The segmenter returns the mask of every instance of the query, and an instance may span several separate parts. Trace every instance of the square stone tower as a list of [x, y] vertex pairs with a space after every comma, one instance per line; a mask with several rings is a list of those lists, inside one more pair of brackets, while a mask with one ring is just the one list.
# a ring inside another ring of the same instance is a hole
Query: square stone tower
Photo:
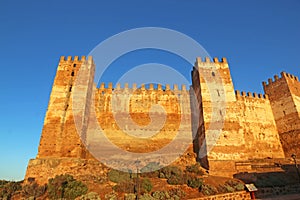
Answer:
[[[76, 98], [80, 100], [79, 104], [84, 107], [83, 111], [86, 116], [89, 116], [88, 109], [91, 104], [92, 94], [94, 85], [93, 81], [94, 77], [95, 66], [91, 56], [87, 59], [83, 55], [80, 60], [77, 55], [73, 58], [70, 56], [66, 57], [62, 56], [59, 62], [50, 97], [47, 111], [45, 117], [37, 157], [29, 161], [25, 177], [25, 181], [34, 180], [39, 184], [43, 184], [47, 183], [48, 179], [58, 175], [68, 173], [77, 178], [97, 176], [104, 172], [105, 167], [89, 154], [80, 138], [84, 138], [88, 124], [86, 119], [82, 121], [81, 130], [77, 130], [74, 120], [78, 116], [82, 115], [81, 111], [74, 110], [72, 102], [74, 90], [81, 90], [77, 94]], [[75, 84], [75, 80], [78, 76], [79, 70], [83, 77], [79, 77], [81, 81]]]
[[[82, 82], [82, 86], [86, 87], [88, 83], [93, 83], [95, 67], [90, 56], [88, 61], [84, 56], [80, 59], [76, 55], [73, 60], [71, 56], [66, 58], [62, 56], [59, 62], [51, 93], [47, 111], [44, 121], [44, 124], [40, 141], [37, 158], [54, 157], [67, 157], [86, 158], [86, 153], [85, 148], [82, 143], [79, 136], [74, 123], [74, 116], [72, 108], [72, 92], [74, 89], [74, 82], [80, 68], [81, 71], [85, 70], [86, 78], [86, 83]], [[88, 92], [92, 92], [91, 86], [88, 91], [82, 93], [83, 98]]]
[[270, 102], [267, 95], [245, 92], [234, 91], [233, 85], [227, 60], [224, 58], [220, 61], [216, 58], [211, 62], [208, 57], [204, 61], [200, 58], [198, 58], [193, 69], [192, 75], [193, 87], [198, 103], [200, 115], [199, 118], [199, 127], [197, 131], [197, 135], [194, 141], [195, 147], [199, 147], [198, 152], [198, 158], [203, 167], [208, 169], [217, 175], [223, 175], [230, 172], [232, 174], [240, 170], [235, 162], [244, 162], [255, 159], [278, 158], [284, 158], [283, 150], [279, 138]]
[[276, 123], [281, 142], [283, 146], [286, 157], [290, 157], [293, 154], [297, 154], [298, 157], [300, 157], [300, 83], [298, 77], [284, 72], [282, 72], [280, 77], [276, 75], [274, 77], [275, 80], [269, 79], [267, 83], [263, 82], [264, 91], [269, 97], [271, 104], [272, 109]]

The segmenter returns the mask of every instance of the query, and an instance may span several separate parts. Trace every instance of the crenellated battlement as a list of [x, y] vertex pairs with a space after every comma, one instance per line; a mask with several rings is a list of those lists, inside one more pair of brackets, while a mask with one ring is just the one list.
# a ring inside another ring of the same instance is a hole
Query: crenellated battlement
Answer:
[[227, 63], [227, 59], [223, 57], [220, 62], [219, 59], [215, 57], [215, 59], [214, 57], [212, 61], [211, 58], [207, 57], [206, 56], [203, 60], [201, 57], [197, 57], [196, 60], [196, 65], [202, 63]]
[[81, 56], [79, 59], [79, 56], [73, 56], [75, 57], [69, 56], [61, 56], [60, 58], [60, 62], [73, 61], [84, 61], [88, 60], [90, 61], [94, 60], [92, 58], [92, 56], [88, 56], [88, 58], [85, 57], [87, 56]]
[[280, 73], [281, 77], [280, 77], [277, 75], [274, 76], [274, 79], [270, 78], [269, 77], [268, 82], [265, 82], [264, 80], [263, 85], [264, 87], [277, 82], [283, 79], [284, 78], [293, 79], [291, 80], [299, 81], [299, 78], [298, 77], [291, 74], [284, 72], [282, 72]]
[[240, 92], [239, 90], [235, 90], [235, 94], [237, 98], [243, 97], [246, 98], [262, 99], [269, 99], [268, 96], [269, 95], [263, 94], [258, 94], [254, 92], [254, 93], [242, 91]]
[[100, 85], [99, 90], [109, 90], [113, 91], [124, 90], [136, 90], [155, 91], [162, 91], [181, 92], [187, 92], [187, 90], [186, 85], [182, 84], [180, 90], [177, 84], [174, 84], [172, 88], [171, 88], [170, 84], [166, 84], [164, 87], [160, 84], [152, 84], [152, 83], [147, 85], [143, 84], [139, 87], [138, 88], [136, 83], [131, 84], [133, 85], [132, 86], [131, 88], [128, 83], [125, 83], [123, 88], [120, 83], [117, 83], [115, 87], [113, 87], [113, 83], [109, 82], [107, 86], [103, 81]]
[[291, 74], [285, 72], [281, 72], [281, 76], [284, 77], [290, 78], [295, 80], [298, 81], [299, 81], [298, 77]]

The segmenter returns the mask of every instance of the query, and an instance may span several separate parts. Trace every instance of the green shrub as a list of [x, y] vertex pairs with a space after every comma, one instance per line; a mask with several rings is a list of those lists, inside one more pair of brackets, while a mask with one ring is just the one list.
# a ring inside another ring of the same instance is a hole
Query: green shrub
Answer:
[[9, 181], [4, 180], [0, 180], [0, 188], [3, 188]]
[[225, 187], [227, 191], [227, 192], [231, 193], [235, 191], [235, 188], [232, 187], [228, 185], [225, 185]]
[[221, 193], [231, 193], [236, 191], [240, 191], [244, 190], [244, 185], [241, 181], [233, 180], [230, 180], [226, 181], [224, 185], [219, 185], [217, 188], [218, 192]]
[[108, 177], [110, 181], [117, 183], [122, 182], [129, 181], [130, 179], [131, 178], [129, 173], [124, 172], [113, 169], [111, 169], [108, 173]]
[[182, 174], [181, 176], [171, 175], [172, 176], [167, 179], [167, 183], [171, 185], [182, 185], [184, 184], [184, 180]]
[[164, 173], [160, 171], [158, 173], [158, 177], [161, 178], [166, 178]]
[[167, 182], [172, 185], [180, 185], [184, 184], [184, 182], [183, 173], [181, 169], [175, 166], [168, 166], [161, 169], [159, 175], [160, 178], [167, 178]]
[[110, 193], [105, 195], [105, 199], [108, 200], [117, 200], [118, 198], [118, 197], [117, 193], [113, 192]]
[[145, 167], [141, 168], [140, 173], [141, 171], [141, 177], [154, 178], [159, 177], [159, 169], [162, 167], [158, 164], [160, 163], [155, 162], [152, 162], [148, 163]]
[[225, 182], [225, 185], [231, 186], [234, 190], [235, 191], [240, 191], [244, 190], [244, 183], [240, 182], [242, 181], [234, 180], [229, 180]]
[[[175, 166], [168, 166], [166, 167], [165, 167], [160, 170], [160, 178], [165, 178], [169, 179], [172, 176], [182, 176], [183, 173], [181, 169]], [[162, 174], [163, 177], [161, 177]]]
[[0, 194], [0, 199], [10, 199], [14, 194], [18, 192], [22, 189], [21, 182], [9, 181], [1, 181]]
[[113, 186], [113, 190], [117, 192], [128, 193], [134, 193], [135, 191], [135, 184], [133, 182], [129, 181], [127, 182], [119, 182], [117, 185]]
[[152, 193], [152, 197], [157, 200], [163, 200], [168, 199], [177, 200], [184, 199], [184, 198], [186, 194], [184, 191], [178, 188], [174, 188], [168, 191], [156, 191]]
[[142, 192], [150, 192], [151, 191], [153, 186], [152, 185], [151, 181], [148, 179], [143, 179], [141, 184]]
[[245, 185], [243, 183], [239, 183], [233, 187], [236, 189], [234, 190], [239, 191], [243, 191], [245, 189]]
[[99, 193], [94, 192], [90, 192], [86, 194], [79, 197], [78, 200], [101, 200], [101, 199], [98, 194]]
[[114, 192], [109, 193], [105, 195], [105, 200], [117, 200], [118, 198], [118, 194], [117, 193], [113, 191]]
[[148, 178], [160, 178], [158, 177], [163, 178], [159, 176], [159, 173], [161, 172], [157, 171], [151, 171], [153, 172], [141, 173], [140, 175], [141, 177]]
[[181, 198], [179, 196], [175, 195], [170, 199], [173, 200], [180, 200]]
[[208, 184], [203, 184], [200, 188], [200, 190], [203, 194], [207, 196], [212, 195], [214, 195], [218, 193], [218, 191], [215, 187]]
[[146, 193], [144, 194], [140, 196], [139, 195], [139, 200], [155, 200], [150, 194]]
[[236, 191], [235, 188], [227, 184], [223, 184], [225, 185], [220, 185], [217, 187], [218, 191], [218, 193], [231, 193], [235, 191]]
[[127, 200], [136, 200], [136, 195], [132, 193], [128, 193], [130, 194], [125, 194], [124, 199]]
[[182, 190], [178, 188], [174, 188], [172, 189], [168, 192], [170, 196], [171, 197], [175, 198], [180, 197], [178, 198], [183, 199], [185, 197], [186, 193]]
[[200, 164], [198, 163], [196, 163], [196, 164], [188, 166], [186, 166], [186, 171], [192, 173], [196, 174], [197, 175], [204, 175], [204, 172]]
[[49, 179], [47, 187], [48, 189], [48, 195], [50, 199], [66, 198], [67, 199], [74, 199], [79, 196], [86, 194], [88, 189], [86, 185], [81, 182], [74, 179], [71, 175], [65, 174], [66, 175], [61, 175], [57, 176], [54, 178]]
[[150, 192], [152, 189], [152, 184], [150, 180], [146, 178], [147, 179], [139, 179], [139, 183], [138, 183], [136, 178], [130, 181], [127, 181], [119, 182], [117, 185], [113, 186], [113, 190], [117, 192], [128, 193], [133, 193], [137, 192], [138, 188], [136, 188], [138, 184], [139, 189], [142, 191], [139, 191], [143, 193], [146, 192]]
[[65, 189], [64, 194], [64, 198], [71, 199], [75, 199], [77, 197], [87, 193], [88, 189], [86, 185], [79, 181], [73, 181], [68, 183], [66, 188]]
[[32, 182], [32, 183], [24, 185], [23, 188], [23, 193], [25, 197], [32, 197], [36, 198], [41, 196], [45, 194], [47, 189], [47, 186], [45, 185], [41, 186], [36, 183], [37, 182]]
[[203, 183], [203, 179], [197, 177], [193, 177], [187, 180], [187, 185], [192, 188], [197, 188], [201, 187]]
[[152, 196], [157, 200], [161, 200], [170, 199], [170, 196], [168, 192], [166, 191], [156, 191], [152, 193]]

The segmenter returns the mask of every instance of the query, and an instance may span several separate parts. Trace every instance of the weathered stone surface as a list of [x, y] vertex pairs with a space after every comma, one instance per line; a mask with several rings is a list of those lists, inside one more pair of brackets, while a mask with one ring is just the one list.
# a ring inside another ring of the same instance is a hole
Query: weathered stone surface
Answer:
[[193, 200], [222, 200], [226, 199], [231, 200], [249, 200], [251, 199], [250, 194], [251, 193], [243, 191], [241, 192], [237, 192], [225, 194], [213, 195], [205, 197], [196, 198], [190, 199]]
[[292, 75], [284, 72], [282, 72], [281, 77], [275, 76], [275, 80], [269, 79], [268, 84], [265, 81], [263, 84], [265, 93], [269, 96], [273, 113], [276, 123], [278, 132], [285, 151], [285, 156], [290, 158], [291, 154], [295, 154], [300, 157], [300, 108], [300, 83], [298, 77]]
[[[203, 126], [198, 131], [199, 138], [201, 138], [200, 145], [206, 137], [207, 146], [211, 145], [213, 147], [207, 149], [207, 157], [203, 158], [201, 162], [206, 163], [206, 168], [210, 168], [209, 161], [225, 161], [228, 160], [239, 161], [251, 159], [261, 159], [269, 157], [274, 158], [284, 158], [284, 153], [278, 135], [275, 121], [270, 104], [270, 100], [266, 96], [236, 91], [234, 90], [230, 74], [229, 67], [227, 62], [203, 62], [198, 59], [193, 70], [193, 86], [199, 101], [202, 116], [199, 123]], [[217, 111], [213, 111], [213, 103], [218, 98], [212, 94], [216, 94], [222, 97], [221, 92], [224, 98], [218, 101], [223, 104], [223, 110]], [[217, 120], [213, 121], [213, 112], [217, 115]], [[216, 88], [208, 88], [213, 82]], [[221, 126], [214, 125], [214, 123], [221, 123]], [[234, 169], [228, 166], [227, 170]], [[218, 169], [214, 165], [212, 168]], [[208, 161], [203, 161], [204, 158]], [[216, 137], [216, 139], [211, 137]]]
[[30, 160], [27, 169], [25, 182], [29, 180], [35, 180], [39, 184], [44, 184], [48, 182], [48, 179], [53, 178], [57, 175], [64, 174], [72, 174], [76, 178], [80, 179], [80, 180], [84, 179], [88, 177], [93, 177], [97, 178], [102, 176], [105, 177], [109, 169], [102, 164], [95, 160], [91, 160], [76, 158], [38, 158]]

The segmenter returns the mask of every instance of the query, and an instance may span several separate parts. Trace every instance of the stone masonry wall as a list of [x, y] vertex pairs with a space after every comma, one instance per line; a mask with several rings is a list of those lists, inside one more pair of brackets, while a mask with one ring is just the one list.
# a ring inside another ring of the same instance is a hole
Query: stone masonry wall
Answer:
[[30, 160], [27, 168], [26, 175], [24, 180], [26, 184], [32, 180], [33, 180], [39, 184], [43, 185], [48, 183], [48, 179], [53, 178], [57, 175], [66, 174], [71, 174], [77, 179], [85, 181], [89, 181], [97, 179], [100, 177], [106, 177], [107, 171], [108, 173], [108, 168], [101, 163], [96, 160], [91, 159], [71, 158], [60, 158], [48, 157], [46, 158], [38, 158]]
[[238, 192], [223, 194], [209, 196], [205, 197], [201, 197], [192, 199], [193, 200], [249, 200], [251, 199], [250, 194], [250, 193], [243, 191], [242, 192]]
[[74, 90], [74, 82], [78, 72], [81, 67], [86, 60], [84, 56], [80, 59], [76, 55], [73, 60], [70, 56], [66, 58], [62, 56], [59, 63], [54, 81], [46, 114], [45, 118], [37, 158], [52, 157], [81, 157], [84, 150], [74, 124], [72, 106], [72, 90]]
[[272, 108], [278, 131], [285, 154], [286, 157], [290, 157], [294, 153], [300, 156], [300, 93], [300, 83], [298, 77], [292, 75], [284, 72], [282, 72], [281, 77], [275, 76], [274, 77], [275, 80], [269, 79], [268, 84], [264, 81], [263, 84], [265, 93], [269, 95], [270, 100]]
[[[61, 158], [75, 158], [87, 163], [86, 159], [96, 160], [85, 147], [85, 145], [90, 146], [92, 142], [100, 145], [103, 143], [92, 137], [100, 130], [95, 127], [95, 124], [99, 124], [105, 135], [113, 144], [124, 150], [134, 152], [151, 152], [159, 149], [170, 143], [178, 134], [187, 136], [192, 141], [191, 126], [191, 120], [190, 97], [189, 92], [184, 84], [180, 90], [176, 84], [172, 89], [168, 85], [163, 89], [161, 85], [155, 85], [150, 84], [147, 88], [143, 85], [138, 89], [134, 83], [132, 88], [129, 88], [127, 84], [122, 89], [119, 84], [115, 89], [110, 83], [107, 88], [103, 83], [98, 89], [93, 82], [95, 67], [91, 57], [87, 60], [83, 56], [79, 61], [78, 57], [70, 58], [61, 57], [54, 82], [44, 123], [38, 154], [36, 159], [30, 160], [26, 174], [25, 181], [29, 178], [34, 178], [41, 183], [45, 182], [47, 179], [59, 174], [68, 172], [72, 174], [77, 174], [78, 170], [73, 171], [69, 169], [64, 172], [66, 166], [64, 164], [72, 161], [64, 162]], [[60, 167], [52, 168], [52, 164], [48, 165], [45, 159], [50, 159], [59, 160]], [[126, 133], [127, 130], [137, 132], [141, 138], [131, 136]], [[157, 131], [150, 138], [147, 133]], [[96, 170], [99, 166], [94, 166]]]
[[[160, 85], [155, 88], [151, 83], [148, 89], [143, 85], [138, 89], [134, 83], [132, 88], [128, 88], [127, 84], [124, 88], [120, 88], [119, 84], [114, 90], [111, 85], [107, 88], [105, 88], [103, 83], [100, 88], [96, 90], [95, 104], [96, 114], [99, 124], [111, 142], [126, 150], [134, 152], [150, 152], [158, 150], [172, 141], [180, 129], [185, 131], [191, 134], [190, 106], [189, 91], [187, 91], [184, 85], [180, 91], [176, 85], [172, 91], [168, 85], [164, 91]], [[126, 133], [129, 131], [141, 137], [133, 137]]]
[[264, 158], [283, 158], [284, 156], [273, 116], [269, 100], [261, 95], [254, 94], [242, 92], [236, 91], [236, 102], [229, 102], [226, 106], [226, 115], [223, 129], [218, 141], [209, 155], [212, 160], [242, 160]]
[[[270, 102], [267, 96], [236, 91], [234, 92], [228, 64], [224, 58], [220, 63], [216, 58], [213, 62], [207, 60], [203, 63], [201, 59], [197, 59], [193, 72], [193, 78], [199, 74], [199, 82], [193, 80], [193, 87], [198, 98], [202, 100], [200, 109], [202, 109], [203, 117], [201, 118], [204, 124], [204, 128], [199, 129], [199, 138], [206, 138], [207, 151], [207, 162], [215, 160], [238, 160], [258, 159], [270, 157], [275, 158], [283, 158], [284, 154], [282, 148], [278, 135], [274, 118], [272, 112]], [[214, 165], [211, 165], [209, 169], [213, 171]], [[213, 110], [213, 104], [219, 110]], [[220, 134], [218, 134], [218, 128], [222, 129]], [[222, 99], [222, 94], [226, 97]], [[218, 105], [223, 105], [223, 107], [218, 107]], [[230, 171], [230, 165], [228, 169]]]
[[[156, 151], [170, 143], [177, 136], [179, 146], [186, 138], [190, 139], [194, 149], [203, 167], [212, 170], [221, 167], [213, 161], [220, 161], [230, 163], [225, 170], [230, 171], [234, 161], [242, 161], [250, 159], [273, 158], [284, 158], [283, 148], [289, 154], [295, 151], [299, 152], [300, 132], [300, 83], [296, 77], [283, 73], [281, 78], [276, 77], [274, 82], [269, 80], [269, 84], [264, 86], [267, 96], [235, 91], [232, 82], [228, 63], [224, 57], [221, 62], [215, 58], [213, 62], [206, 58], [205, 62], [198, 58], [192, 72], [192, 87], [188, 91], [184, 85], [180, 90], [176, 84], [172, 88], [167, 84], [163, 90], [161, 85], [138, 86], [134, 84], [130, 88], [127, 83], [124, 87], [117, 85], [114, 89], [111, 83], [107, 87], [103, 84], [97, 89], [94, 80], [95, 65], [91, 57], [87, 59], [83, 56], [80, 60], [77, 55], [73, 58], [69, 57], [61, 57], [56, 73], [44, 122], [37, 158], [30, 161], [27, 170], [25, 180], [30, 177], [39, 179], [43, 181], [56, 175], [63, 173], [65, 169], [72, 174], [82, 175], [86, 173], [74, 167], [74, 171], [67, 166], [69, 162], [82, 163], [87, 163], [89, 169], [94, 167], [98, 173], [103, 168], [97, 165], [98, 161], [87, 151], [86, 146], [100, 149], [99, 142], [106, 138], [114, 145], [124, 150], [135, 153]], [[63, 164], [54, 166], [48, 163], [47, 159]], [[104, 133], [104, 138], [96, 137], [100, 128]], [[283, 149], [279, 139], [277, 129], [278, 128]], [[128, 131], [134, 135], [127, 134]], [[114, 151], [109, 153], [114, 155]]]
[[[29, 161], [25, 177], [25, 181], [34, 180], [39, 184], [43, 184], [47, 183], [48, 179], [58, 175], [67, 173], [71, 174], [75, 177], [99, 176], [106, 168], [93, 158], [86, 149], [83, 142], [85, 137], [88, 124], [88, 120], [93, 89], [93, 81], [95, 66], [90, 56], [87, 60], [83, 57], [79, 60], [76, 55], [74, 59], [61, 57], [58, 67], [51, 94], [42, 132], [37, 158]], [[79, 126], [75, 126], [75, 119], [79, 118]]]

